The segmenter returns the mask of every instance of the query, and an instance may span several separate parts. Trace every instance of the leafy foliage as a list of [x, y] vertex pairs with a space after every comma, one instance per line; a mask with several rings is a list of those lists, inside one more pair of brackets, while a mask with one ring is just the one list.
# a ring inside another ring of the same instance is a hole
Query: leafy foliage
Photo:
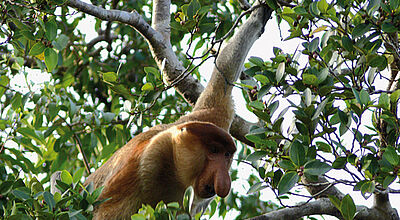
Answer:
[[[82, 153], [86, 156], [93, 170], [102, 165], [116, 150], [124, 145], [131, 137], [156, 124], [172, 122], [192, 108], [175, 92], [167, 89], [151, 55], [146, 41], [131, 27], [94, 18], [94, 26], [99, 38], [88, 39], [81, 25], [87, 22], [87, 15], [76, 12], [66, 6], [63, 0], [26, 1], [18, 0], [1, 1], [0, 65], [0, 214], [10, 219], [55, 218], [88, 219], [101, 189], [95, 191], [90, 185], [84, 189], [80, 184], [85, 174]], [[260, 191], [268, 187], [272, 188], [281, 202], [299, 186], [299, 180], [305, 178], [313, 180], [321, 176], [327, 177], [335, 184], [347, 182], [366, 199], [377, 190], [384, 190], [398, 182], [400, 164], [398, 103], [400, 88], [397, 78], [400, 62], [398, 33], [400, 29], [400, 3], [390, 0], [356, 1], [338, 0], [300, 1], [284, 6], [274, 0], [266, 0], [267, 5], [275, 10], [278, 23], [287, 23], [290, 29], [286, 40], [296, 39], [301, 43], [295, 51], [284, 51], [278, 47], [273, 48], [274, 56], [269, 60], [250, 56], [245, 72], [252, 79], [240, 82], [248, 107], [265, 125], [253, 128], [246, 138], [254, 144], [254, 148], [244, 146], [238, 154], [238, 162], [245, 162], [252, 165], [259, 177], [252, 175], [248, 178], [249, 194], [244, 196], [234, 190], [227, 199], [214, 199], [206, 213], [210, 216], [217, 214], [225, 218], [229, 209], [239, 210], [238, 218], [248, 218], [278, 209], [276, 203], [260, 201]], [[174, 0], [174, 11], [171, 17], [171, 43], [185, 66], [193, 67], [193, 59], [202, 50], [202, 59], [212, 56], [208, 43], [214, 39], [220, 39], [227, 34], [241, 11], [237, 1], [193, 0], [189, 2]], [[133, 218], [140, 219], [168, 217], [185, 219], [191, 201], [188, 195], [182, 208], [176, 203], [168, 204], [160, 203], [155, 209], [145, 205]], [[150, 22], [151, 1], [135, 1], [91, 2], [96, 5], [127, 11], [136, 11]], [[356, 215], [355, 203], [349, 194], [342, 199], [329, 197], [346, 220]], [[49, 194], [48, 184], [51, 173], [62, 169], [61, 194]], [[336, 177], [333, 172], [346, 172], [351, 178], [343, 180]], [[38, 71], [48, 79], [40, 81], [37, 76]], [[238, 171], [234, 169], [232, 179], [237, 180]], [[193, 74], [201, 80], [199, 72], [194, 69]]]
[[[164, 85], [163, 78], [150, 53], [147, 43], [140, 34], [127, 25], [100, 20], [75, 11], [67, 6], [65, 0], [51, 0], [27, 2], [22, 0], [7, 0], [0, 3], [1, 16], [0, 43], [0, 164], [1, 171], [0, 182], [0, 214], [8, 219], [57, 218], [90, 219], [92, 210], [100, 191], [89, 187], [83, 189], [81, 183], [88, 174], [83, 161], [87, 160], [92, 171], [101, 166], [116, 150], [124, 145], [131, 137], [156, 124], [173, 122], [192, 108], [175, 92]], [[210, 38], [219, 39], [227, 33], [241, 10], [237, 2], [219, 2], [204, 0], [194, 0], [187, 3], [182, 1], [174, 2], [174, 11], [171, 16], [171, 42], [184, 65], [193, 68], [191, 56], [195, 56], [201, 49], [205, 59], [210, 56], [210, 48], [206, 48]], [[105, 3], [92, 0], [92, 4], [124, 11], [137, 11], [146, 21], [151, 22], [152, 1], [117, 1]], [[134, 218], [157, 218], [161, 216], [175, 218], [190, 206], [174, 204], [160, 204], [154, 209], [146, 205]], [[62, 194], [50, 195], [49, 188], [50, 174], [62, 169]], [[224, 207], [234, 205], [236, 196], [228, 203], [212, 202], [209, 214], [214, 215], [221, 206], [219, 215], [225, 215], [227, 211]], [[193, 74], [200, 80], [200, 75], [195, 68]], [[184, 35], [190, 36], [187, 42], [181, 41]], [[185, 51], [188, 44], [192, 50]], [[85, 27], [90, 20], [90, 28]], [[89, 33], [96, 36], [88, 37]]]
[[[276, 189], [280, 195], [289, 192], [301, 178], [314, 179], [323, 175], [337, 184], [344, 180], [329, 172], [332, 168], [346, 172], [353, 178], [347, 182], [354, 186], [354, 191], [361, 191], [362, 196], [368, 198], [376, 189], [385, 190], [398, 178], [400, 165], [399, 160], [399, 145], [398, 100], [399, 82], [394, 77], [398, 75], [399, 61], [399, 46], [398, 33], [400, 29], [399, 8], [397, 1], [331, 1], [302, 1], [292, 7], [285, 6], [276, 8], [278, 22], [285, 22], [290, 26], [289, 35], [285, 40], [298, 39], [302, 45], [292, 54], [286, 53], [279, 48], [274, 48], [274, 57], [267, 61], [253, 56], [246, 65], [246, 75], [253, 77], [255, 81], [241, 82], [254, 88], [247, 97], [248, 108], [264, 122], [265, 126], [256, 128], [246, 137], [255, 144], [256, 149], [264, 151], [264, 156], [257, 158], [267, 163], [255, 163], [251, 161], [255, 167], [265, 167], [258, 170], [260, 176], [266, 184]], [[337, 206], [345, 219], [353, 219], [356, 211], [353, 200], [348, 194]], [[270, 160], [276, 162], [271, 167]], [[294, 118], [284, 116], [289, 114]]]

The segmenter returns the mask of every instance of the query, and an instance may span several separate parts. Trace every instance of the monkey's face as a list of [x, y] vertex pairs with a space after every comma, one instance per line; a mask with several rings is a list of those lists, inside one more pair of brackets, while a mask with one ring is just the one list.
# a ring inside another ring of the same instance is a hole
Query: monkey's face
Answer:
[[215, 195], [222, 197], [226, 197], [230, 191], [231, 181], [229, 174], [229, 170], [236, 147], [230, 135], [222, 129], [210, 123], [200, 122], [191, 122], [178, 126], [177, 144], [175, 156], [175, 161], [177, 166], [178, 174], [186, 187], [193, 185], [196, 196], [203, 198], [209, 198]]

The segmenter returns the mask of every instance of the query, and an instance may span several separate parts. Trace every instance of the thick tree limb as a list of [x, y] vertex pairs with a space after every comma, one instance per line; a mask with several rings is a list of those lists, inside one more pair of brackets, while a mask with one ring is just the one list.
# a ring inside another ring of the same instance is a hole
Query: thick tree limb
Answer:
[[171, 1], [169, 0], [154, 0], [153, 2], [152, 23], [152, 27], [157, 31], [163, 35], [165, 43], [168, 44], [168, 47], [171, 47], [170, 42], [170, 9]]
[[238, 0], [239, 3], [241, 8], [245, 10], [249, 9], [251, 6], [251, 4], [246, 0]]
[[[287, 220], [298, 219], [305, 216], [314, 215], [329, 215], [334, 216], [340, 219], [343, 219], [341, 214], [339, 210], [332, 204], [328, 198], [322, 198], [315, 201], [310, 202], [303, 205], [299, 205], [298, 207], [286, 208], [270, 212], [263, 215], [252, 218], [250, 220], [278, 220], [283, 219]], [[357, 220], [397, 220], [398, 218], [397, 212], [391, 216], [386, 215], [382, 212], [375, 208], [368, 208], [364, 206], [357, 206], [357, 214], [354, 219]]]
[[152, 45], [164, 45], [163, 36], [149, 25], [142, 17], [142, 16], [135, 11], [129, 12], [118, 10], [107, 10], [103, 8], [89, 4], [83, 2], [79, 0], [68, 0], [67, 5], [76, 9], [79, 11], [84, 12], [93, 16], [101, 19], [107, 21], [116, 21], [130, 25], [134, 28]]
[[[223, 73], [228, 77], [230, 77], [226, 79], [231, 83], [236, 80], [243, 69], [243, 64], [251, 47], [252, 47], [254, 43], [261, 35], [264, 31], [265, 24], [269, 19], [271, 15], [273, 10], [266, 6], [262, 6], [256, 5], [254, 10], [248, 20], [242, 25], [239, 28], [218, 55], [216, 63], [213, 72], [218, 72]], [[226, 73], [232, 73], [227, 75]]]
[[[148, 42], [154, 58], [158, 66], [162, 67], [162, 61], [166, 58], [166, 64], [164, 69], [165, 81], [171, 82], [183, 73], [185, 69], [173, 50], [169, 41], [170, 29], [169, 22], [170, 0], [155, 0], [153, 7], [154, 8], [153, 15], [152, 28], [136, 11], [130, 12], [115, 10], [107, 10], [103, 8], [82, 2], [79, 0], [68, 0], [67, 5], [81, 11], [101, 19], [109, 21], [116, 21], [130, 25], [138, 31]], [[233, 62], [238, 62], [246, 57], [249, 49], [262, 32], [261, 30], [253, 27], [263, 27], [268, 19], [273, 10], [268, 9], [268, 16], [255, 16], [247, 21], [246, 32], [247, 36], [241, 36], [250, 38], [246, 41], [230, 40], [231, 46], [236, 45], [243, 44], [244, 51], [237, 50], [233, 53], [231, 58], [235, 58], [235, 55], [239, 55], [240, 59], [231, 60]], [[204, 88], [196, 79], [189, 75], [182, 82], [178, 83], [175, 87], [190, 104], [194, 104]], [[244, 134], [248, 133], [251, 124], [237, 117], [231, 130], [232, 135], [239, 140], [246, 141]], [[241, 124], [236, 124], [239, 120]]]
[[389, 220], [395, 220], [400, 219], [399, 215], [396, 209], [392, 208], [391, 204], [389, 200], [389, 190], [386, 190], [386, 191], [374, 194], [374, 204], [372, 208], [378, 211], [382, 217], [384, 217]]
[[304, 216], [323, 214], [331, 215], [340, 218], [341, 214], [331, 202], [328, 198], [323, 198], [298, 206], [299, 207], [286, 208], [270, 212], [263, 215], [252, 218], [249, 219], [254, 220], [277, 220], [279, 219], [292, 220], [298, 219]]
[[[323, 197], [328, 197], [326, 196], [330, 195], [334, 196], [341, 200], [345, 195], [338, 189], [335, 186], [331, 185], [332, 186], [326, 185], [322, 185], [319, 183], [327, 183], [329, 182], [326, 178], [322, 176], [318, 177], [318, 181], [311, 181], [306, 178], [303, 175], [302, 181], [305, 185], [305, 187], [307, 190], [315, 199]], [[328, 188], [325, 187], [329, 186], [328, 187]]]

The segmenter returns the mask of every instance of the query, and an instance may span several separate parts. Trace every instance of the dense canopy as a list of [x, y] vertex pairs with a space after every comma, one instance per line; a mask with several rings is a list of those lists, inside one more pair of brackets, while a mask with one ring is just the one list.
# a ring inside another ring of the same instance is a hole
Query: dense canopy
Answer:
[[[221, 1], [199, 0], [174, 1], [162, 0], [119, 0], [83, 2], [79, 0], [5, 0], [0, 2], [0, 184], [0, 215], [8, 219], [43, 219], [54, 218], [89, 219], [102, 189], [81, 186], [85, 177], [100, 166], [118, 149], [134, 136], [157, 124], [170, 123], [191, 110], [203, 87], [200, 83], [205, 75], [198, 68], [207, 60], [213, 61], [214, 70], [243, 70], [240, 80], [234, 85], [242, 90], [247, 109], [259, 119], [259, 123], [250, 123], [237, 116], [231, 128], [231, 133], [240, 147], [233, 164], [250, 166], [254, 171], [246, 181], [247, 195], [234, 188], [226, 199], [216, 198], [202, 217], [216, 216], [243, 219], [252, 217], [277, 219], [298, 218], [324, 214], [343, 219], [398, 219], [398, 214], [388, 199], [400, 193], [399, 175], [400, 163], [399, 139], [400, 135], [398, 104], [400, 93], [399, 71], [400, 65], [400, 2], [396, 0], [335, 0], [331, 1], [239, 0]], [[265, 42], [265, 49], [273, 52], [273, 56], [265, 60], [247, 53], [262, 31], [266, 34], [271, 30], [245, 27], [255, 24], [263, 26], [269, 20], [276, 20], [278, 24], [290, 28], [282, 41], [298, 41], [298, 48], [287, 51]], [[182, 205], [161, 203], [155, 208], [146, 206], [133, 217], [139, 219], [152, 218], [187, 219], [191, 201], [189, 190]], [[50, 175], [58, 170], [62, 171], [59, 187], [63, 193], [50, 194]], [[239, 169], [232, 169], [233, 182], [246, 176]], [[375, 205], [368, 207], [359, 205], [359, 200], [375, 200]], [[348, 186], [349, 191], [340, 191], [341, 186]], [[259, 196], [268, 191], [268, 198]], [[289, 200], [303, 202], [293, 205]], [[241, 28], [247, 35], [239, 35]]]

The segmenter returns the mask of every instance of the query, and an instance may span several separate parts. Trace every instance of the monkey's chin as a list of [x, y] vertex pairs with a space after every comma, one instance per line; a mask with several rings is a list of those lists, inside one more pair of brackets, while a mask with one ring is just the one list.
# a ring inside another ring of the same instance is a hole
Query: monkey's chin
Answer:
[[207, 198], [200, 198], [199, 196], [195, 195], [193, 201], [190, 214], [192, 217], [196, 215], [197, 213], [201, 213], [201, 216], [207, 208], [209, 204], [215, 197], [216, 196], [214, 196]]

